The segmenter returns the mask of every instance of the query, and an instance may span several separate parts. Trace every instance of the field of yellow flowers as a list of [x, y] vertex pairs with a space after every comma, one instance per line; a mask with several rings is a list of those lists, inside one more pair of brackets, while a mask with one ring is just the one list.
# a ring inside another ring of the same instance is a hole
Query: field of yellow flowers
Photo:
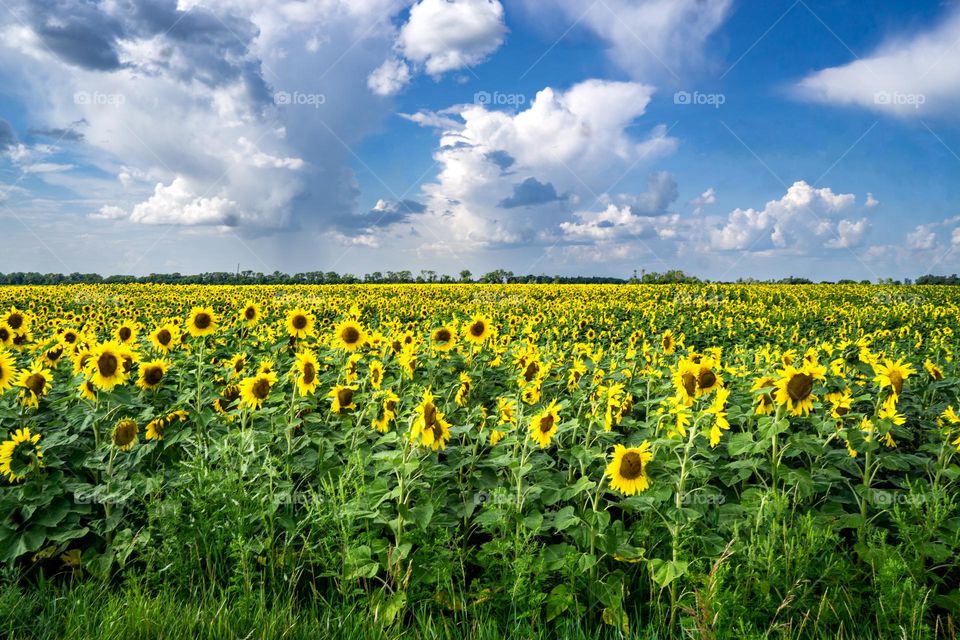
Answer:
[[681, 637], [956, 637], [960, 604], [960, 455], [960, 297], [950, 288], [853, 285], [463, 285], [221, 286], [116, 285], [0, 288], [0, 556], [6, 564], [3, 582], [27, 593], [37, 582], [106, 584], [108, 593], [135, 579], [146, 592], [191, 595], [200, 589], [226, 599], [264, 592], [300, 608], [306, 602], [362, 608], [365, 624], [395, 635], [426, 617], [468, 636], [482, 618], [534, 638], [572, 621], [613, 637]]

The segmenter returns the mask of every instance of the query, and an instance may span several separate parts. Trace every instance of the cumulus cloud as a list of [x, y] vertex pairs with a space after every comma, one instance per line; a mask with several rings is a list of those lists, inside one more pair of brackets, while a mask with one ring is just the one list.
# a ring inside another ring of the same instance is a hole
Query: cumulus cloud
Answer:
[[396, 57], [388, 59], [368, 76], [368, 87], [378, 95], [391, 95], [397, 93], [410, 82], [412, 74], [411, 66], [424, 71], [435, 79], [448, 72], [474, 66], [484, 61], [500, 47], [507, 31], [504, 21], [504, 10], [499, 0], [420, 0], [410, 9], [409, 18], [400, 29], [395, 42]]
[[[465, 248], [531, 242], [543, 237], [545, 229], [555, 229], [562, 218], [569, 215], [568, 206], [606, 191], [614, 177], [673, 151], [677, 144], [662, 125], [652, 126], [644, 137], [635, 136], [637, 120], [645, 113], [654, 89], [641, 83], [586, 80], [564, 91], [551, 88], [540, 90], [527, 109], [517, 112], [490, 110], [480, 105], [464, 105], [438, 113], [423, 113], [407, 117], [424, 126], [438, 128], [441, 142], [433, 157], [441, 167], [436, 180], [421, 187], [428, 207], [421, 221], [432, 229], [444, 228], [445, 242]], [[549, 191], [570, 195], [566, 198], [554, 197], [536, 207], [516, 207], [507, 214], [503, 206], [550, 197]], [[537, 177], [518, 192], [515, 175]]]
[[933, 30], [907, 37], [899, 37], [886, 42], [871, 54], [843, 65], [818, 71], [800, 80], [793, 89], [804, 99], [830, 104], [859, 107], [880, 113], [913, 119], [928, 114], [953, 114], [960, 105], [960, 70], [955, 63], [957, 42], [960, 38], [960, 10], [956, 10]]
[[690, 204], [694, 206], [694, 214], [700, 214], [704, 206], [715, 204], [716, 200], [716, 193], [714, 188], [710, 187], [699, 196], [691, 200]]
[[[391, 21], [407, 7], [405, 0], [335, 0], [299, 4], [280, 0], [181, 0], [81, 3], [52, 0], [19, 0], [12, 9], [25, 20], [0, 26], [0, 67], [20, 75], [18, 85], [29, 102], [34, 135], [75, 142], [84, 159], [102, 173], [119, 176], [111, 194], [106, 180], [89, 191], [103, 199], [98, 205], [128, 211], [131, 222], [182, 224], [234, 224], [251, 231], [310, 226], [322, 228], [320, 221], [356, 211], [358, 192], [356, 179], [349, 166], [350, 148], [387, 116], [386, 109], [357, 77], [364, 78], [391, 52], [397, 32]], [[38, 148], [10, 141], [5, 153], [20, 164], [37, 164]]]
[[556, 26], [562, 33], [573, 23], [585, 27], [608, 45], [608, 54], [615, 63], [636, 79], [664, 78], [674, 82], [689, 69], [703, 65], [705, 61], [703, 53], [708, 39], [725, 21], [732, 5], [732, 0], [609, 0], [591, 5], [580, 0], [524, 0], [535, 20], [542, 20], [544, 11], [551, 8], [560, 11], [566, 18]]
[[723, 222], [707, 230], [709, 248], [722, 251], [784, 252], [801, 254], [814, 252], [819, 248], [850, 248], [859, 245], [870, 226], [866, 217], [853, 220], [842, 217], [853, 210], [856, 203], [856, 195], [835, 193], [829, 188], [816, 188], [803, 181], [796, 181], [782, 198], [767, 202], [763, 209], [735, 209]]
[[[237, 203], [220, 196], [209, 197], [201, 193], [182, 176], [178, 176], [169, 185], [157, 184], [152, 197], [134, 207], [130, 216], [131, 221], [147, 224], [210, 225], [220, 225], [235, 226], [242, 215]], [[101, 209], [101, 215], [109, 214]]]

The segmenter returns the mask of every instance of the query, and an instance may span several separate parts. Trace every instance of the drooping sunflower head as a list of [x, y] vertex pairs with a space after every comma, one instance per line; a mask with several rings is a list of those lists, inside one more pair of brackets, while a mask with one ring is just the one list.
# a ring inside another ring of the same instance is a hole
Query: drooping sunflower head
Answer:
[[27, 426], [18, 430], [0, 445], [0, 474], [6, 475], [11, 483], [20, 481], [26, 478], [27, 474], [34, 469], [43, 467], [43, 453], [38, 444], [41, 434], [32, 434]]
[[112, 443], [119, 449], [123, 451], [128, 451], [133, 447], [137, 440], [139, 429], [137, 422], [131, 419], [121, 419], [115, 424], [112, 434]]
[[931, 361], [932, 360], [927, 359], [924, 366], [928, 373], [934, 381], [938, 381], [943, 380], [944, 376], [942, 369], [937, 365]]
[[632, 496], [649, 488], [649, 478], [646, 472], [648, 464], [653, 457], [649, 441], [644, 440], [639, 446], [628, 448], [622, 445], [616, 445], [612, 459], [606, 470], [611, 486], [626, 496]]
[[899, 396], [903, 390], [904, 383], [908, 377], [916, 372], [909, 364], [900, 359], [895, 362], [888, 358], [882, 363], [878, 363], [874, 365], [876, 375], [875, 380], [881, 388], [890, 387], [894, 395]]
[[343, 350], [350, 351], [354, 351], [362, 347], [366, 340], [366, 336], [362, 327], [359, 323], [351, 319], [347, 319], [337, 324], [334, 330], [334, 340], [337, 347]]
[[193, 308], [189, 315], [187, 323], [187, 329], [190, 335], [194, 337], [201, 337], [209, 335], [215, 332], [217, 327], [217, 320], [212, 307], [198, 307]]
[[671, 329], [666, 329], [662, 335], [661, 340], [661, 347], [664, 354], [669, 355], [673, 354], [676, 346], [676, 343]]
[[374, 389], [380, 389], [383, 380], [384, 370], [383, 365], [380, 361], [376, 360], [370, 363], [369, 372], [369, 377], [371, 385]]

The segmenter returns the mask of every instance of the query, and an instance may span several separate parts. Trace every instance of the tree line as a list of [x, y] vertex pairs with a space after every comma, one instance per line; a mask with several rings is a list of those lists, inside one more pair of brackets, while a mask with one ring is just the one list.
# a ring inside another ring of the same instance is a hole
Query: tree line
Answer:
[[[70, 274], [27, 272], [0, 273], [0, 285], [117, 284], [135, 283], [150, 284], [197, 284], [220, 285], [368, 284], [463, 283], [502, 284], [695, 284], [712, 282], [677, 270], [658, 272], [634, 271], [630, 278], [591, 276], [525, 275], [498, 268], [475, 278], [470, 270], [463, 270], [456, 277], [431, 270], [422, 270], [416, 274], [411, 271], [377, 271], [359, 276], [348, 273], [342, 274], [332, 271], [316, 271], [288, 274], [277, 271], [267, 274], [247, 270], [234, 272], [210, 272], [188, 275], [177, 273], [160, 274], [152, 273], [144, 276], [122, 275], [101, 276], [100, 274], [75, 272]], [[939, 275], [923, 275], [913, 282], [909, 279], [899, 280], [881, 278], [877, 284], [960, 285], [960, 277], [954, 274], [949, 276]], [[739, 284], [814, 284], [813, 280], [792, 276], [787, 278], [762, 280], [743, 278], [734, 281]], [[825, 284], [872, 284], [869, 280], [842, 279], [837, 281], [819, 281]]]

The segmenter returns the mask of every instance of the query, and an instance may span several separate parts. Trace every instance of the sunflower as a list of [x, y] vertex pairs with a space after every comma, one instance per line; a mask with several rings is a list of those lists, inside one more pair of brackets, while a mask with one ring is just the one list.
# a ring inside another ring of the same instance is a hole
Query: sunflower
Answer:
[[337, 384], [330, 392], [328, 396], [332, 398], [331, 411], [336, 414], [338, 414], [346, 410], [351, 410], [356, 408], [354, 395], [357, 390], [355, 386], [346, 386]]
[[514, 400], [503, 398], [498, 398], [497, 402], [499, 418], [498, 419], [498, 425], [503, 425], [507, 424], [514, 425], [516, 424], [516, 417], [515, 413], [516, 409], [516, 404]]
[[149, 336], [151, 342], [155, 350], [160, 353], [165, 354], [169, 353], [180, 342], [180, 330], [175, 324], [162, 324], [153, 330]]
[[631, 496], [648, 489], [650, 485], [649, 478], [647, 474], [647, 466], [653, 457], [649, 441], [645, 440], [638, 446], [629, 448], [619, 444], [615, 446], [613, 457], [606, 469], [605, 475], [609, 478], [611, 487], [626, 496]]
[[938, 381], [943, 380], [944, 376], [942, 369], [937, 365], [930, 360], [928, 358], [925, 362], [924, 366], [927, 371], [931, 377], [934, 381]]
[[246, 366], [247, 358], [245, 354], [240, 353], [233, 356], [226, 363], [225, 367], [230, 373], [230, 377], [242, 374]]
[[888, 358], [882, 363], [874, 364], [874, 371], [876, 375], [874, 381], [878, 383], [881, 389], [889, 386], [896, 397], [902, 393], [904, 381], [912, 374], [917, 372], [907, 363], [903, 363], [903, 359], [899, 359], [895, 362]]
[[545, 448], [550, 444], [557, 431], [558, 425], [560, 420], [556, 400], [552, 400], [546, 409], [539, 414], [533, 417], [529, 425], [530, 437], [539, 444], [540, 448]]
[[167, 426], [167, 422], [165, 417], [157, 417], [152, 420], [146, 425], [145, 432], [145, 436], [146, 440], [152, 440], [159, 441], [163, 439], [163, 435]]
[[123, 451], [128, 451], [133, 447], [137, 440], [139, 429], [137, 422], [131, 419], [121, 419], [116, 424], [112, 432], [112, 443], [119, 449]]
[[780, 377], [776, 382], [775, 400], [779, 404], [785, 406], [792, 416], [804, 416], [809, 415], [813, 408], [813, 403], [817, 398], [813, 393], [814, 380], [824, 380], [826, 368], [805, 361], [800, 369], [792, 365], [787, 365], [779, 371]]
[[676, 346], [676, 341], [671, 330], [667, 328], [662, 335], [661, 340], [661, 345], [662, 351], [665, 355], [669, 355], [673, 354]]
[[763, 377], [756, 380], [752, 386], [750, 391], [763, 391], [756, 396], [756, 401], [755, 415], [769, 415], [773, 413], [775, 409], [775, 404], [773, 396], [767, 389], [773, 389], [776, 385], [776, 379], [769, 377]]
[[195, 306], [190, 312], [187, 323], [187, 329], [189, 334], [194, 337], [201, 337], [209, 335], [216, 331], [217, 327], [217, 322], [216, 317], [211, 307], [203, 307]]
[[0, 321], [4, 322], [13, 332], [22, 334], [28, 331], [31, 319], [29, 315], [13, 306], [4, 317], [0, 318]]
[[99, 389], [108, 391], [125, 382], [128, 376], [129, 372], [126, 366], [126, 359], [129, 352], [116, 342], [107, 342], [96, 346], [91, 350], [86, 360], [86, 369], [94, 385]]
[[306, 350], [297, 354], [295, 365], [295, 373], [297, 390], [300, 396], [312, 395], [315, 391], [319, 383], [318, 372], [319, 374], [319, 364], [316, 356], [312, 351]]
[[396, 416], [396, 412], [399, 402], [399, 398], [392, 391], [387, 390], [381, 405], [381, 415], [373, 420], [372, 425], [374, 429], [381, 433], [386, 433], [389, 429], [389, 424]]
[[238, 385], [231, 384], [225, 387], [221, 395], [214, 402], [214, 408], [217, 412], [231, 420], [232, 418], [229, 413], [234, 408], [234, 404], [240, 397], [240, 390]]
[[258, 373], [257, 375], [246, 378], [240, 382], [238, 386], [240, 401], [240, 406], [255, 409], [259, 409], [268, 397], [270, 393], [272, 386], [277, 380], [277, 375], [273, 372], [268, 373]]
[[463, 407], [467, 404], [468, 398], [472, 384], [472, 381], [469, 375], [465, 372], [461, 372], [459, 377], [460, 385], [455, 396], [455, 401], [458, 406]]
[[51, 373], [44, 368], [38, 360], [30, 368], [20, 372], [17, 384], [21, 389], [19, 398], [22, 405], [29, 407], [38, 407], [40, 398], [46, 395], [50, 390], [52, 379]]
[[831, 407], [831, 417], [837, 419], [841, 419], [851, 410], [853, 397], [852, 399], [852, 391], [848, 388], [840, 392], [835, 392], [824, 394], [824, 400], [830, 403]]
[[11, 483], [23, 480], [33, 468], [43, 468], [43, 453], [38, 444], [41, 434], [32, 434], [27, 426], [18, 430], [7, 440], [0, 444], [0, 474], [6, 475]]
[[130, 345], [135, 344], [138, 331], [138, 327], [135, 323], [128, 321], [123, 321], [115, 331], [114, 336], [118, 343]]
[[17, 370], [15, 367], [15, 362], [12, 355], [0, 350], [0, 393], [12, 387], [14, 378], [17, 374]]
[[445, 420], [444, 415], [436, 406], [431, 390], [427, 388], [420, 404], [416, 409], [414, 422], [409, 436], [414, 440], [419, 438], [424, 446], [430, 446], [435, 452], [439, 449], [445, 449], [446, 442], [450, 439], [450, 424]]
[[366, 335], [361, 325], [353, 319], [347, 319], [337, 324], [334, 330], [334, 341], [336, 346], [343, 350], [350, 351], [354, 351], [362, 347], [366, 340]]
[[464, 328], [464, 339], [476, 345], [483, 344], [492, 333], [489, 319], [482, 315], [474, 315], [471, 319], [470, 323]]
[[286, 331], [292, 338], [301, 339], [313, 335], [314, 331], [315, 319], [313, 315], [298, 307], [290, 311], [286, 317]]
[[242, 323], [251, 326], [255, 325], [260, 319], [262, 315], [260, 308], [257, 304], [251, 301], [247, 301], [240, 313], [239, 318]]
[[452, 326], [446, 325], [438, 328], [431, 333], [431, 344], [434, 349], [438, 351], [445, 352], [450, 351], [456, 344], [456, 334]]
[[673, 375], [674, 385], [677, 390], [677, 397], [689, 406], [693, 404], [694, 400], [698, 397], [698, 379], [699, 369], [698, 365], [689, 358], [682, 358], [678, 363]]
[[7, 347], [12, 346], [15, 335], [15, 333], [9, 325], [4, 321], [0, 319], [0, 347]]
[[93, 402], [96, 402], [97, 398], [96, 393], [96, 388], [90, 380], [84, 380], [78, 385], [77, 390], [80, 398], [86, 400]]
[[159, 387], [171, 365], [169, 361], [162, 359], [142, 363], [139, 368], [139, 378], [135, 384], [140, 388], [146, 390], [152, 390]]
[[369, 378], [372, 388], [379, 390], [383, 381], [384, 370], [383, 365], [380, 361], [375, 360], [370, 363], [369, 370]]
[[496, 429], [492, 429], [489, 438], [490, 445], [494, 446], [500, 442], [505, 435], [505, 432]]

